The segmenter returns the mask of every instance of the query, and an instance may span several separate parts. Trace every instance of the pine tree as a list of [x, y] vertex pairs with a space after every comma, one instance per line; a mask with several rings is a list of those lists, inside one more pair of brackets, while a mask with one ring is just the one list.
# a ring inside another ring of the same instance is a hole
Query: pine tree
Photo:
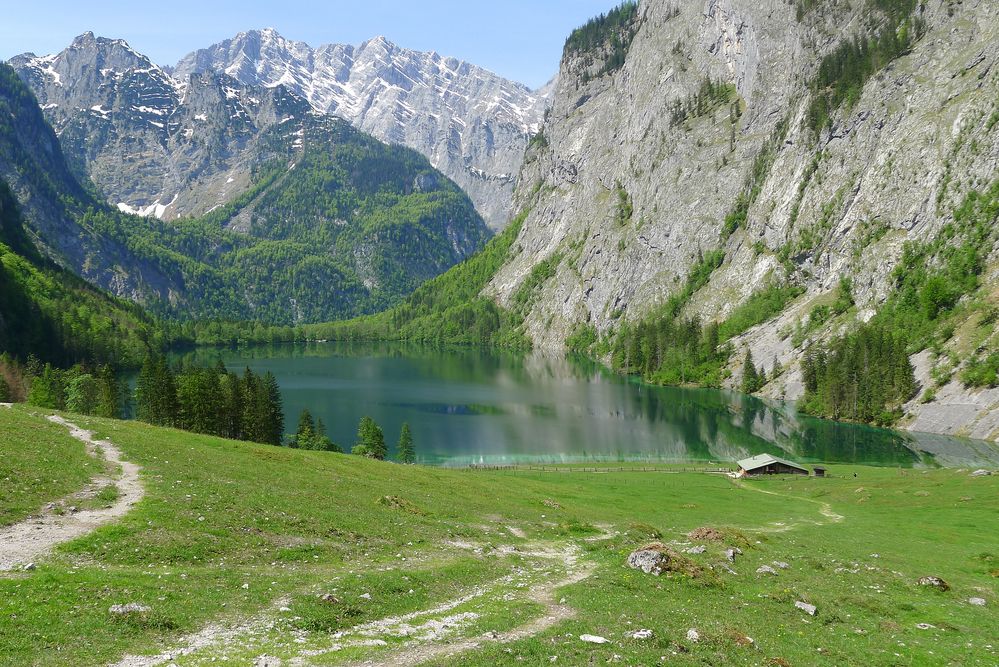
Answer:
[[109, 418], [120, 418], [122, 411], [122, 390], [113, 370], [108, 364], [98, 370], [98, 397], [95, 415], [100, 417]]
[[403, 423], [397, 449], [397, 459], [399, 463], [406, 464], [413, 464], [416, 460], [416, 454], [412, 436], [411, 429], [408, 423]]
[[376, 424], [372, 418], [365, 416], [360, 419], [358, 430], [358, 440], [353, 451], [356, 454], [361, 454], [375, 459], [384, 460], [387, 454], [387, 450], [382, 429]]
[[95, 414], [99, 399], [99, 386], [97, 380], [91, 375], [86, 372], [77, 376], [70, 381], [66, 389], [66, 409], [71, 412], [88, 415]]
[[288, 441], [289, 446], [293, 448], [307, 449], [317, 449], [317, 445], [318, 435], [315, 422], [311, 414], [308, 409], [303, 409], [299, 416], [297, 429], [295, 434]]
[[265, 443], [280, 446], [284, 427], [283, 404], [279, 386], [275, 376], [269, 371], [263, 376], [261, 401], [263, 405], [264, 415], [263, 419]]
[[27, 400], [29, 404], [40, 407], [54, 409], [64, 409], [64, 393], [62, 373], [57, 369], [46, 363], [40, 374], [33, 378]]
[[754, 364], [751, 351], [747, 348], [745, 360], [743, 368], [742, 385], [742, 392], [749, 394], [753, 393], [759, 389], [759, 379], [757, 370]]

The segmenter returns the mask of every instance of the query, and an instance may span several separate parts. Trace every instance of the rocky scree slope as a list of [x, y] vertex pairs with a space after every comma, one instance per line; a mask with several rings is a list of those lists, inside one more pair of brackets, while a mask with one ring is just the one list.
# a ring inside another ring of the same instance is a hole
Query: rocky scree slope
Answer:
[[535, 91], [469, 63], [440, 55], [401, 48], [380, 36], [356, 46], [332, 43], [313, 48], [304, 43], [285, 39], [272, 29], [248, 31], [184, 57], [172, 72], [182, 82], [192, 74], [221, 71], [246, 85], [268, 87], [283, 86], [308, 100], [315, 109], [342, 117], [358, 128], [390, 143], [405, 145], [420, 152], [467, 193], [492, 230], [503, 229], [510, 217], [510, 200], [528, 140], [538, 130], [549, 99], [550, 87]]
[[[41, 91], [37, 101], [16, 75], [4, 77], [2, 93], [18, 103], [17, 111], [1, 118], [10, 147], [6, 169], [36, 241], [63, 265], [96, 284], [167, 315], [293, 323], [328, 320], [382, 309], [478, 249], [490, 234], [468, 198], [415, 151], [384, 144], [331, 115], [322, 114], [283, 87], [251, 89], [222, 74], [192, 75], [184, 88], [173, 87], [170, 78], [120, 41], [84, 35], [58, 57], [14, 59], [21, 78]], [[204, 218], [176, 218], [178, 208], [210, 206]], [[107, 209], [95, 194], [97, 189], [109, 191], [119, 210]], [[58, 140], [41, 115], [47, 113], [59, 132]], [[87, 178], [91, 173], [101, 180], [95, 187]], [[62, 150], [76, 157], [65, 161]]]
[[[684, 314], [721, 322], [750, 297], [772, 285], [796, 285], [799, 293], [776, 315], [733, 339], [735, 350], [749, 349], [768, 371], [784, 370], [763, 393], [794, 399], [803, 393], [798, 363], [810, 341], [826, 339], [872, 316], [894, 289], [893, 269], [900, 263], [905, 243], [936, 240], [968, 191], [988, 189], [999, 167], [999, 9], [991, 2], [801, 2], [795, 7], [778, 0], [709, 0], [703, 3], [649, 0], [639, 3], [631, 19], [582, 50], [567, 44], [551, 109], [541, 133], [528, 150], [515, 195], [515, 210], [528, 211], [512, 254], [485, 292], [525, 316], [526, 332], [539, 347], [561, 348], [574, 333], [609, 338], [627, 322], [639, 322], [690, 285], [680, 301]], [[926, 387], [939, 383], [936, 399], [908, 404], [914, 428], [995, 438], [999, 429], [999, 394], [996, 389], [972, 390], [959, 385], [957, 372], [967, 358], [997, 345], [991, 328], [972, 338], [959, 326], [936, 352], [913, 356], [917, 379]], [[839, 95], [832, 54], [857, 37], [879, 34], [889, 23], [907, 47], [898, 57], [876, 64], [874, 73]], [[842, 277], [851, 276], [853, 308], [826, 321], [810, 317], [816, 306], [833, 301]], [[999, 279], [996, 247], [989, 245], [979, 298], [994, 306]], [[738, 387], [742, 354], [733, 354], [727, 383]], [[693, 268], [710, 256], [709, 277], [689, 281]], [[832, 99], [825, 109], [813, 100]]]

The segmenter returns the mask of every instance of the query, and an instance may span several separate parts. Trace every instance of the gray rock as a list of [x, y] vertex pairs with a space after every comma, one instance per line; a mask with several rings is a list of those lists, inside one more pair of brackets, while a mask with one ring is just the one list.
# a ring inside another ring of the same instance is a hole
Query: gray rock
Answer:
[[941, 578], [936, 576], [923, 576], [918, 581], [918, 585], [936, 588], [942, 591], [946, 591], [950, 589], [949, 584]]
[[702, 545], [697, 545], [699, 546], [694, 546], [686, 549], [686, 553], [694, 555], [703, 553], [706, 551], [706, 547]]
[[968, 604], [975, 606], [979, 606], [983, 607], [986, 606], [986, 599], [979, 597], [972, 597], [968, 599]]
[[641, 629], [636, 631], [629, 633], [629, 637], [633, 639], [640, 640], [646, 640], [654, 638], [654, 631], [647, 629]]
[[31, 562], [24, 565], [23, 570], [26, 571], [33, 571], [37, 568], [36, 567], [35, 563]]
[[811, 616], [815, 616], [817, 611], [816, 606], [802, 601], [796, 601], [794, 604], [796, 608], [800, 609]]
[[148, 606], [141, 603], [133, 602], [125, 604], [120, 604], [112, 605], [109, 609], [109, 613], [120, 616], [123, 615], [146, 613], [150, 612], [152, 609]]
[[611, 641], [601, 636], [587, 634], [583, 634], [579, 636], [580, 640], [587, 643], [600, 644], [606, 644]]
[[970, 476], [975, 477], [987, 476], [991, 476], [993, 472], [983, 469], [978, 469], [971, 473]]
[[[858, 312], [869, 318], [886, 298], [906, 241], [931, 239], [949, 220], [971, 183], [990, 183], [994, 177], [999, 134], [984, 131], [997, 91], [996, 21], [990, 3], [978, 1], [922, 12], [928, 31], [908, 53], [868, 80], [855, 105], [835, 113], [831, 127], [814, 140], [806, 119], [810, 82], [822, 58], [875, 18], [870, 3], [837, 3], [800, 22], [782, 0], [735, 0], [701, 3], [649, 0], [640, 4], [638, 30], [620, 70], [600, 73], [607, 52], [565, 53], [543, 134], [547, 142], [529, 147], [514, 199], [514, 209], [529, 211], [514, 247], [521, 248], [498, 272], [485, 293], [507, 306], [539, 262], [561, 256], [528, 309], [524, 326], [538, 348], [559, 349], [580, 323], [594, 327], [599, 335], [644, 317], [680, 290], [700, 254], [719, 247], [725, 260], [685, 308], [684, 315], [719, 321], [772, 281], [788, 279], [807, 291], [777, 316], [734, 339], [769, 367], [775, 359], [785, 371], [764, 392], [796, 400], [804, 391], [799, 365], [804, 350], [785, 333], [807, 318], [812, 300], [835, 291], [840, 275], [851, 275]], [[982, 438], [999, 428], [999, 390], [964, 390], [958, 382], [930, 404], [910, 403], [904, 407], [920, 424], [911, 429], [951, 433], [970, 423]], [[732, 212], [765, 142], [786, 118], [789, 128], [775, 142], [774, 158], [742, 225], [727, 242], [718, 242], [727, 215]], [[734, 86], [746, 111], [733, 122], [727, 106], [675, 123], [671, 109], [692, 99], [706, 76]], [[814, 243], [783, 263], [779, 252], [815, 230]], [[968, 62], [966, 53], [987, 54], [968, 76], [953, 76], [956, 62]], [[741, 357], [734, 355], [727, 386], [739, 387]], [[830, 326], [817, 328], [811, 338], [823, 341], [839, 330]], [[959, 163], [962, 185], [943, 186]], [[987, 144], [971, 149], [970, 135]]]
[[734, 563], [737, 555], [742, 555], [742, 551], [739, 547], [735, 547], [725, 550], [725, 556], [729, 561]]
[[763, 565], [756, 570], [756, 574], [764, 574], [777, 575], [778, 573], [776, 570], [768, 565]]
[[699, 632], [696, 628], [692, 628], [687, 631], [686, 636], [687, 641], [696, 642], [700, 641], [701, 636]]
[[471, 64], [439, 55], [403, 49], [380, 36], [358, 45], [328, 44], [313, 48], [302, 42], [287, 40], [272, 29], [245, 31], [230, 39], [189, 54], [178, 63], [173, 74], [180, 80], [209, 71], [229, 73], [243, 85], [270, 88], [280, 84], [308, 101], [316, 110], [338, 115], [364, 131], [390, 143], [403, 144], [424, 154], [467, 192], [490, 227], [500, 229], [508, 222], [513, 188], [529, 138], [539, 129], [551, 92], [550, 86], [536, 92]]

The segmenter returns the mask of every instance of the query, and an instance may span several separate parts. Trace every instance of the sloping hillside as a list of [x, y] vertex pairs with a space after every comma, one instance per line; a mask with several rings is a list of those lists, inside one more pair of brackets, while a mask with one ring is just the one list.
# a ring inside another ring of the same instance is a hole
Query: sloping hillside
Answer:
[[[988, 437], [999, 435], [994, 393], [960, 379], [970, 360], [994, 358], [998, 342], [990, 325], [997, 279], [995, 181], [999, 168], [999, 64], [993, 44], [999, 39], [999, 23], [991, 3], [881, 0], [854, 3], [804, 2], [791, 12], [786, 3], [721, 0], [702, 6], [661, 0], [623, 4], [568, 39], [551, 114], [528, 154], [515, 199], [517, 208], [530, 210], [508, 260], [487, 290], [500, 304], [523, 312], [528, 334], [538, 346], [584, 348], [621, 368], [656, 380], [741, 386], [746, 349], [767, 377], [763, 393], [795, 399], [807, 393], [799, 365], [807, 350], [885, 312], [875, 325], [888, 327], [912, 357], [918, 391], [887, 407], [915, 416], [918, 428]], [[974, 244], [972, 279], [949, 281], [952, 251]]]
[[[243, 191], [202, 218], [165, 221], [128, 215], [102, 204], [78, 179], [60, 152], [60, 142], [43, 119], [36, 100], [9, 67], [0, 64], [0, 176], [9, 181], [25, 211], [26, 225], [37, 245], [64, 266], [113, 293], [134, 300], [163, 315], [184, 318], [217, 318], [285, 323], [329, 320], [383, 309], [480, 248], [490, 234], [467, 197], [414, 150], [388, 146], [356, 130], [343, 120], [312, 112], [307, 103], [279, 89], [267, 91], [270, 115], [282, 118], [254, 131], [252, 144], [239, 154]], [[94, 142], [111, 133], [123, 148], [137, 119], [119, 104], [112, 112], [69, 117], [62, 133], [78, 132]], [[204, 106], [223, 114], [234, 104], [222, 79], [206, 75], [197, 95], [191, 90], [184, 108], [193, 119]], [[213, 150], [227, 153], [233, 146], [201, 137], [205, 155], [190, 155], [192, 170], [199, 159], [213, 162]]]

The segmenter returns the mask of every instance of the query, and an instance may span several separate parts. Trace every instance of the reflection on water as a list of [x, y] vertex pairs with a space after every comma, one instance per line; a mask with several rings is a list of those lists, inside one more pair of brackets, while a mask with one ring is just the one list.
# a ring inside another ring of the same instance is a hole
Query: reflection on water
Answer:
[[650, 386], [611, 374], [592, 362], [533, 353], [526, 356], [481, 349], [436, 349], [412, 345], [339, 343], [224, 350], [201, 350], [185, 355], [206, 365], [220, 358], [234, 371], [246, 366], [257, 372], [273, 371], [281, 385], [289, 431], [304, 407], [323, 419], [333, 440], [347, 449], [354, 443], [358, 418], [367, 414], [382, 425], [391, 448], [403, 422], [410, 422], [421, 461], [442, 464], [643, 460], [677, 462], [729, 461], [764, 452], [803, 461], [848, 462], [898, 466], [929, 465], [973, 465], [999, 461], [999, 452], [993, 444], [941, 436], [914, 435], [798, 416], [791, 405], [767, 402], [730, 391]]

